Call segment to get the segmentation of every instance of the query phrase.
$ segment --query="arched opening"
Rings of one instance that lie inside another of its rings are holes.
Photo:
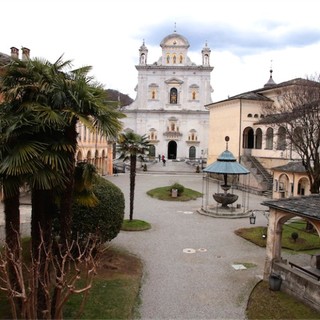
[[[170,91],[170,104],[177,104],[177,90],[176,88],[172,88]]]
[[[190,159],[194,160],[196,157],[196,148],[193,146],[192,145],[189,149],[189,159]]]
[[[87,153],[86,160],[88,163],[92,163],[92,159],[93,161],[90,149]]]
[[[77,157],[76,155],[77,162],[81,162],[83,159],[82,153],[80,150],[77,154]]]
[[[252,128],[250,127],[248,127],[244,129],[243,134],[243,148],[249,149],[253,149],[254,145],[254,132]]]
[[[176,159],[177,151],[177,143],[174,141],[170,141],[168,144],[168,154],[167,158],[170,159]]]
[[[95,168],[99,168],[99,153],[97,149],[95,152],[94,163],[95,166],[97,167]]]
[[[308,179],[304,177],[299,180],[298,185],[297,194],[302,196],[305,195],[309,194],[310,186],[309,181]]]
[[[273,128],[268,128],[266,132],[266,149],[271,150],[273,149]]]
[[[287,175],[285,174],[281,174],[279,178],[279,191],[282,199],[283,198],[287,198],[288,194],[290,194],[289,185],[289,179]]]
[[[155,146],[154,145],[150,145],[149,148],[149,157],[151,158],[155,158],[156,150]]]
[[[286,131],[284,127],[279,127],[278,132],[277,146],[277,150],[285,150],[286,148]]]
[[[259,127],[256,131],[255,147],[257,149],[262,149],[262,131]]]

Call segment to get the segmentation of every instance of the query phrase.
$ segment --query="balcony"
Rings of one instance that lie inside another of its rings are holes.
[[[180,138],[181,138],[183,134],[178,131],[167,131],[162,134],[166,137],[167,140],[180,140]]]

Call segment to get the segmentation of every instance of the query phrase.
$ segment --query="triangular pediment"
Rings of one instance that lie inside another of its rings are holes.
[[[169,84],[179,84],[179,85],[183,84],[183,81],[177,78],[174,77],[169,79],[164,81],[166,82],[164,83]]]

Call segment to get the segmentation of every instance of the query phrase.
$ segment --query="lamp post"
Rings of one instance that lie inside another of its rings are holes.
[[[201,161],[200,159],[201,163],[201,170],[203,170],[203,148],[201,151]]]

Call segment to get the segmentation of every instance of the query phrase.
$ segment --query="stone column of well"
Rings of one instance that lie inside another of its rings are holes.
[[[277,219],[278,215],[276,210],[270,208],[269,220],[268,225],[267,235],[266,252],[266,256],[264,272],[264,280],[268,279],[271,272],[272,265],[272,261],[275,259],[279,259],[281,256],[281,237],[282,229],[280,224],[280,230],[279,227],[279,219]]]

